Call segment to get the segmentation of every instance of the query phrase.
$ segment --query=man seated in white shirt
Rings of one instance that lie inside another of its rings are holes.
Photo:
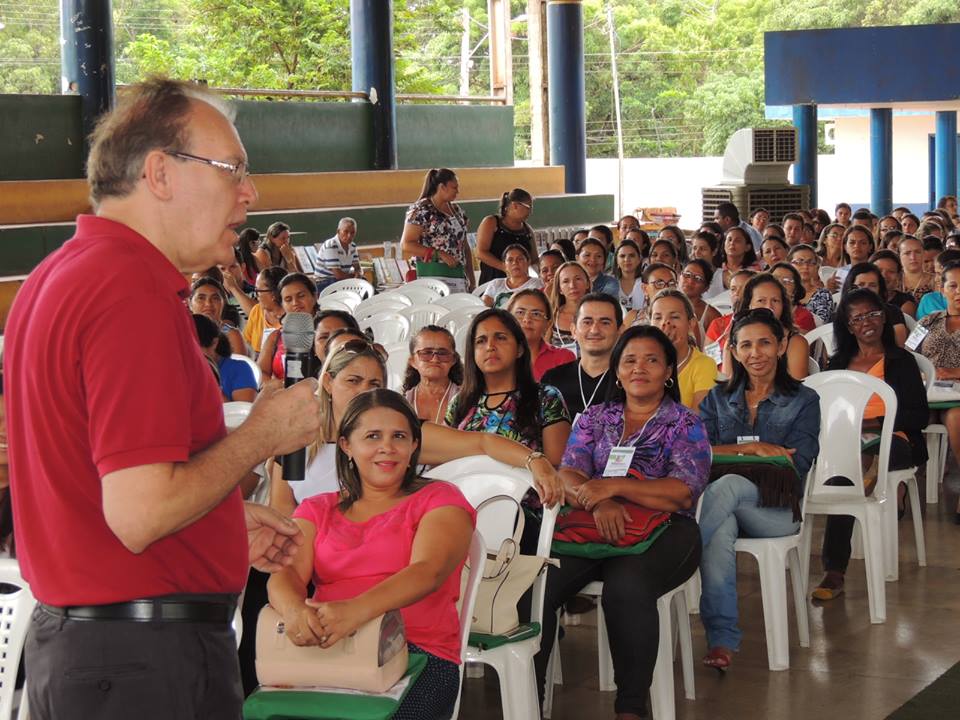
[[[338,222],[337,234],[322,243],[318,253],[319,265],[317,272],[319,279],[317,285],[318,291],[337,281],[349,278],[358,278],[363,277],[357,247],[354,241],[357,231],[357,223],[353,218],[345,217]]]

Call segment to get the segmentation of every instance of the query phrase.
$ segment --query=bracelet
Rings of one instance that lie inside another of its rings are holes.
[[[530,469],[530,464],[535,460],[541,458],[545,458],[545,456],[542,452],[536,451],[532,451],[527,457],[524,463],[523,467],[529,471]]]

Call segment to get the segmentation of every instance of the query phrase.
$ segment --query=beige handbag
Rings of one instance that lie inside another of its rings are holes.
[[[288,687],[329,687],[350,689],[373,693],[381,693],[390,689],[406,672],[408,665],[408,654],[404,625],[399,611],[392,610],[364,624],[352,635],[342,639],[330,648],[315,646],[297,646],[286,636],[283,618],[269,604],[259,613],[256,637],[256,673],[261,686]]]
[[[513,537],[504,539],[497,553],[487,552],[483,576],[476,599],[471,628],[471,632],[494,635],[507,634],[519,627],[517,604],[524,593],[532,586],[536,579],[548,564],[559,565],[558,560],[520,554],[520,541],[524,528],[524,513],[521,508],[517,515],[517,521]],[[478,513],[488,504],[505,499],[513,501],[519,508],[519,504],[513,497],[502,495],[487,499],[476,508]],[[462,588],[466,581],[469,568],[464,566]]]

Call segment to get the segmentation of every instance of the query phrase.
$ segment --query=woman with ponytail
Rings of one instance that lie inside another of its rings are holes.
[[[535,264],[538,254],[533,238],[533,233],[527,221],[532,211],[532,196],[524,189],[516,188],[502,194],[498,214],[486,216],[477,228],[477,255],[480,262],[480,284],[506,276],[506,268],[504,262],[504,252],[509,245],[519,244],[528,249],[530,257]]]
[[[448,283],[452,291],[472,291],[476,284],[474,275],[473,258],[467,239],[468,219],[463,210],[454,202],[459,192],[458,180],[454,172],[446,168],[428,170],[420,197],[408,210],[401,241],[402,250],[406,258],[416,258],[417,277],[437,277]]]

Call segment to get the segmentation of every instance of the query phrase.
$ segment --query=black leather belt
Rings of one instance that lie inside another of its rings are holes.
[[[58,617],[78,621],[115,621],[193,623],[206,623],[227,624],[232,622],[236,609],[236,601],[194,601],[164,598],[151,598],[113,604],[100,605],[57,607],[39,603],[43,610]]]

